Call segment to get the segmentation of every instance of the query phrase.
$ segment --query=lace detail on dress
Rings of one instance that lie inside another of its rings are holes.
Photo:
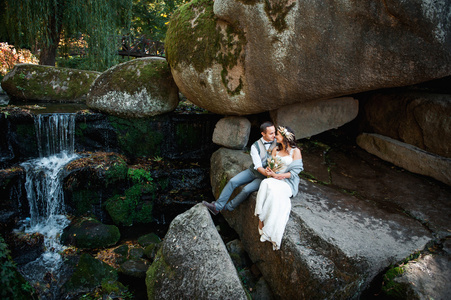
[[[290,152],[290,154],[286,156],[281,156],[279,155],[279,151],[276,152],[276,157],[279,158],[283,166],[277,173],[284,173],[288,166],[289,165],[292,163],[293,159],[293,153],[294,149],[291,149]]]

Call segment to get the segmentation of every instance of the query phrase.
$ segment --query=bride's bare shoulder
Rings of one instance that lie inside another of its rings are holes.
[[[302,157],[301,152],[299,148],[294,148],[293,151],[293,158],[294,160],[301,159]]]

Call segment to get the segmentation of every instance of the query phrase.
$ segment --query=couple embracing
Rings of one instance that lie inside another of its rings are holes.
[[[248,168],[232,178],[227,184],[216,201],[211,203],[202,201],[212,214],[216,215],[222,210],[232,211],[253,192],[258,190],[255,210],[255,214],[259,219],[258,229],[261,242],[268,241],[272,243],[274,251],[280,249],[281,241],[291,210],[291,198],[298,193],[299,180],[299,174],[303,169],[302,157],[300,150],[296,145],[296,139],[293,131],[288,127],[280,126],[276,127],[270,122],[265,122],[260,126],[261,138],[252,144],[250,153],[253,164]],[[227,203],[235,188],[246,184],[238,195]]]

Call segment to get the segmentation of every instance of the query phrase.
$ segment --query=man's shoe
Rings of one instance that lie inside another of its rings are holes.
[[[214,201],[213,203],[209,203],[205,201],[202,201],[202,204],[207,207],[210,212],[214,215],[216,215],[220,212],[216,209],[215,203],[214,205]]]

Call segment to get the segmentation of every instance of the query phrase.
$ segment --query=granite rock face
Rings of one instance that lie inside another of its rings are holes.
[[[169,25],[166,40],[166,52],[173,76],[181,92],[193,103],[215,113],[231,115],[244,115],[274,110],[286,105],[339,97],[365,91],[409,85],[451,75],[450,22],[451,3],[445,0],[431,2],[425,0],[380,2],[319,1],[285,0],[281,1],[239,1],[221,0],[215,1],[195,0],[181,7],[174,15]]]
[[[249,136],[251,128],[251,124],[249,120],[243,117],[227,117],[218,121],[215,127],[213,134],[213,142],[218,145],[233,149],[243,149],[247,144],[249,140]]]
[[[153,263],[147,271],[146,280],[148,299],[247,299],[245,291],[241,284],[236,270],[221,238],[215,227],[208,211],[202,204],[198,204],[189,210],[175,218],[172,222],[161,247]]]
[[[163,58],[150,57],[146,58],[137,59],[117,65],[104,72],[93,84],[90,89],[86,103],[91,109],[100,111],[120,117],[139,118],[158,115],[172,111],[176,108],[179,102],[179,96],[177,87],[174,82],[166,60]]]
[[[272,120],[275,124],[279,124],[291,127],[295,133],[297,139],[300,139],[312,136],[331,129],[339,127],[351,121],[357,116],[359,109],[359,105],[358,100],[350,97],[343,97],[334,99],[320,100],[307,103],[295,104],[284,106],[271,112],[271,116]]]
[[[395,139],[441,156],[451,158],[451,117],[451,96],[446,94],[423,92],[414,92],[395,92],[377,93],[371,96],[366,102],[363,108],[366,119],[369,127],[372,132]]]
[[[419,148],[381,135],[363,133],[357,137],[357,143],[360,147],[384,160],[392,163],[397,166],[401,167],[412,172],[432,177],[442,182],[451,186],[451,158],[446,158],[430,153]]]
[[[399,210],[388,209],[364,194],[363,200],[352,195],[344,193],[326,185],[320,185],[301,179],[299,194],[292,199],[292,209],[280,250],[273,252],[271,244],[260,242],[257,230],[258,219],[254,216],[255,202],[255,192],[233,212],[223,212],[225,219],[239,234],[244,248],[253,262],[257,264],[263,275],[277,298],[292,299],[347,299],[358,298],[374,279],[379,274],[389,266],[426,247],[434,238],[430,231],[415,219]],[[212,161],[242,163],[234,172],[230,172],[226,163],[223,168],[218,164],[211,168],[212,188],[215,195],[219,193],[223,186],[231,177],[248,166],[249,155],[237,150],[221,149],[213,154]]]

